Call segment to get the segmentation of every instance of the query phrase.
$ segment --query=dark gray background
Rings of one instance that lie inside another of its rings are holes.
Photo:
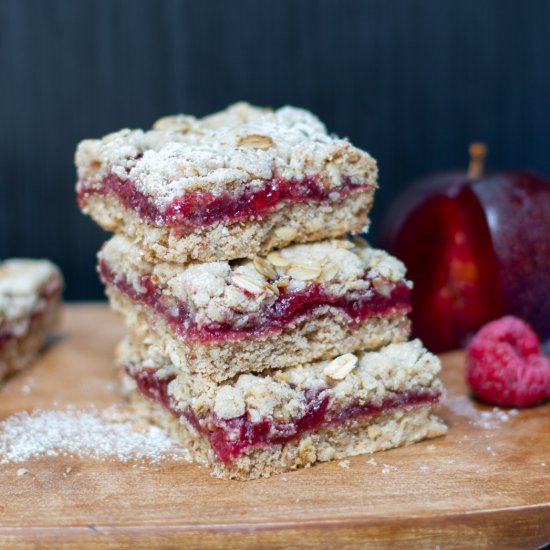
[[[78,211],[75,203],[73,153],[79,139],[99,136],[122,127],[148,127],[157,117],[179,111],[202,115],[240,99],[267,105],[296,104],[313,110],[335,131],[371,152],[380,162],[381,185],[374,213],[374,230],[392,196],[412,179],[437,170],[467,165],[466,148],[470,140],[486,140],[490,147],[489,164],[495,167],[528,167],[550,175],[550,0],[229,0],[225,1],[123,0],[0,0],[0,257],[19,255],[50,257],[62,266],[67,280],[67,299],[96,299],[103,295],[94,270],[94,255],[106,235]]]

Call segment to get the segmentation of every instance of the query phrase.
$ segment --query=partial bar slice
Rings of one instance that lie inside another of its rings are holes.
[[[105,229],[124,234],[139,244],[149,260],[182,263],[194,260],[205,262],[254,256],[296,242],[309,242],[365,230],[377,180],[377,162],[367,153],[354,147],[347,140],[335,138],[313,114],[301,109],[286,107],[273,111],[239,103],[221,112],[202,119],[181,115],[159,120],[150,131],[122,130],[98,140],[86,140],[79,145],[76,155],[79,181],[77,190],[80,207]]]
[[[325,461],[388,449],[444,434],[447,427],[432,413],[442,394],[443,388],[438,378],[440,363],[437,357],[426,351],[418,340],[386,346],[379,351],[343,355],[333,360],[298,366],[284,370],[271,370],[259,375],[241,375],[220,385],[202,377],[181,373],[158,348],[126,339],[119,348],[118,360],[125,372],[125,386],[134,409],[138,414],[170,431],[176,439],[186,446],[195,460],[209,464],[215,476],[228,479],[253,479]]]
[[[228,263],[223,261],[183,266],[172,264],[151,264],[143,259],[140,249],[124,237],[116,236],[105,244],[99,255],[99,271],[114,309],[122,313],[130,330],[139,338],[146,339],[162,348],[177,366],[222,381],[244,372],[258,372],[268,368],[283,368],[300,363],[324,359],[360,349],[374,349],[389,343],[406,340],[409,334],[410,284],[404,277],[404,265],[384,252],[343,239],[292,246],[270,253],[267,257]]]
[[[11,259],[0,263],[0,381],[32,363],[43,346],[50,331],[57,325],[63,281],[61,274],[57,267],[47,260]]]

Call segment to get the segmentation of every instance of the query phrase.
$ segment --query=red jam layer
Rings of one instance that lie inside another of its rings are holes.
[[[406,314],[410,312],[410,288],[404,283],[395,284],[389,297],[370,292],[358,297],[335,296],[327,293],[322,285],[315,283],[307,285],[303,290],[290,292],[280,289],[281,294],[276,301],[260,314],[255,315],[247,314],[248,321],[237,329],[233,325],[215,322],[199,327],[193,321],[186,304],[182,302],[177,303],[176,307],[167,303],[161,289],[155,284],[150,276],[143,276],[140,282],[144,291],[140,292],[122,275],[115,274],[105,261],[100,261],[98,268],[104,284],[112,285],[132,300],[147,306],[163,317],[173,330],[185,339],[196,340],[205,343],[241,339],[247,337],[256,337],[280,332],[293,321],[310,314],[316,309],[328,305],[344,311],[350,317],[350,323],[362,323],[368,318],[376,316],[386,316],[397,313]]]
[[[0,350],[10,341],[14,339],[15,337],[14,335],[6,330],[6,332],[0,333]]]
[[[390,394],[380,406],[364,403],[353,403],[342,409],[336,410],[330,409],[330,396],[323,390],[305,393],[307,409],[303,416],[284,423],[276,422],[272,417],[266,417],[257,422],[252,422],[247,413],[240,417],[228,420],[219,419],[215,414],[207,417],[197,417],[190,407],[183,412],[176,408],[168,393],[167,386],[175,377],[157,379],[153,369],[144,369],[136,371],[127,368],[128,373],[136,380],[138,388],[143,395],[160,403],[177,416],[184,416],[196,430],[207,437],[219,460],[228,464],[238,457],[247,449],[258,446],[262,447],[279,444],[284,444],[300,438],[304,433],[322,428],[377,415],[389,410],[406,409],[420,405],[436,404],[440,397],[440,391],[427,389]]]
[[[99,194],[104,195],[110,193],[114,194],[126,208],[134,211],[142,218],[159,227],[176,227],[184,232],[199,227],[209,226],[221,221],[232,223],[253,217],[261,219],[284,203],[323,202],[332,202],[343,199],[351,193],[370,188],[370,183],[354,184],[346,177],[340,187],[325,187],[323,180],[318,176],[308,176],[300,180],[288,180],[277,177],[266,181],[259,187],[248,186],[240,193],[236,195],[226,192],[216,195],[209,192],[189,192],[180,197],[176,197],[165,209],[161,209],[146,195],[140,191],[133,180],[123,180],[116,175],[110,174],[104,178],[99,188],[87,186],[85,182],[80,182],[78,190],[78,202],[82,209],[88,196]]]

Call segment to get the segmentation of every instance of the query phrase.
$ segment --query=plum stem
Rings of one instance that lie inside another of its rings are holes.
[[[483,175],[484,167],[484,162],[487,152],[487,147],[485,143],[479,142],[475,142],[470,144],[469,149],[470,161],[468,169],[468,177],[471,179],[475,179],[479,178]]]

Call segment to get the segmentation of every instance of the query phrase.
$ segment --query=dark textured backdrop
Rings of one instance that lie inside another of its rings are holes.
[[[490,165],[528,167],[550,174],[550,0],[248,0],[244,1],[98,0],[0,0],[0,257],[22,255],[50,257],[60,264],[66,275],[68,299],[98,298],[103,294],[94,272],[94,253],[107,236],[79,212],[75,206],[73,152],[79,139],[99,136],[122,127],[148,126],[159,116],[180,111],[201,115],[240,99],[275,106],[287,103],[308,107],[324,119],[329,128],[370,151],[380,161],[381,185],[374,213],[374,226],[394,193],[412,179],[432,171],[466,164],[466,146],[474,138],[490,143]]]

